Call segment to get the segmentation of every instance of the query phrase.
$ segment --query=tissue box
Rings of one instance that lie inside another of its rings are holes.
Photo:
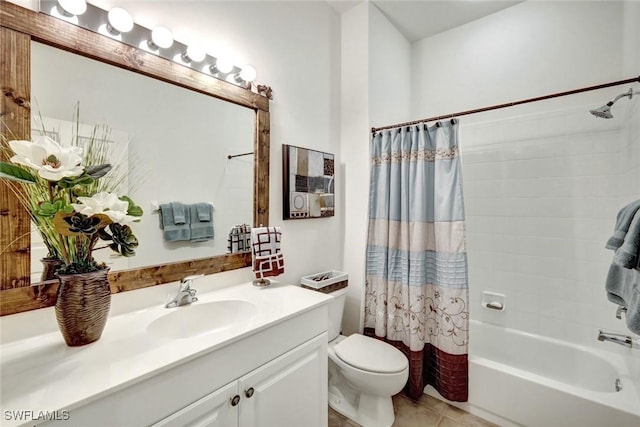
[[[343,272],[331,270],[333,271],[328,271],[301,277],[301,287],[318,291],[324,293],[329,293],[348,286],[348,274]]]

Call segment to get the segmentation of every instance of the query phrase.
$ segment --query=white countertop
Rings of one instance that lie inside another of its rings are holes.
[[[21,425],[16,421],[7,419],[5,411],[42,411],[71,410],[99,397],[113,392],[196,357],[220,348],[289,318],[327,303],[331,299],[327,295],[275,282],[267,287],[259,288],[246,283],[206,292],[199,285],[207,280],[208,276],[195,282],[199,300],[193,305],[222,300],[242,300],[250,302],[258,308],[255,315],[245,322],[230,327],[189,338],[177,339],[162,338],[149,334],[146,329],[150,322],[175,310],[188,310],[190,306],[168,309],[153,299],[153,306],[116,314],[109,318],[101,339],[94,343],[80,347],[67,347],[57,327],[54,331],[27,336],[0,344],[0,424],[4,426]],[[18,315],[20,322],[42,322],[46,317],[56,325],[52,307]],[[18,318],[6,316],[0,319],[4,329]],[[122,299],[139,291],[131,291],[116,296]],[[177,284],[168,289],[177,290]]]

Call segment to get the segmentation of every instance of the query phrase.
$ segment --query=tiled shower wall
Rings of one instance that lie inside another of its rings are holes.
[[[638,196],[640,177],[640,146],[638,124],[638,108],[618,106],[616,118],[611,120],[598,119],[588,114],[589,105],[486,121],[462,126],[461,130],[464,186],[466,209],[471,302],[471,315],[474,319],[590,346],[603,346],[595,339],[599,328],[629,333],[622,321],[615,319],[615,306],[606,300],[604,283],[612,255],[604,246],[614,227],[616,214],[621,207]],[[482,291],[505,294],[505,310],[501,312],[481,307]]]
[[[635,91],[636,93],[628,104],[629,109],[628,120],[628,149],[630,162],[627,173],[628,177],[626,181],[629,187],[628,192],[634,199],[640,198],[640,85],[635,85]]]

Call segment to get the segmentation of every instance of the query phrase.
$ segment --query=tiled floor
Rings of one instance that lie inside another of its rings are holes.
[[[393,397],[395,416],[393,427],[499,427],[496,425],[452,406],[444,402],[427,395],[423,395],[417,403],[400,394]],[[329,408],[329,427],[357,427],[360,425],[351,421]]]

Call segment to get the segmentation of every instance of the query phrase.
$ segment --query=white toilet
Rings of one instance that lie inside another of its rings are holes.
[[[359,334],[354,334],[347,337],[340,335],[340,331],[347,288],[343,288],[329,294],[335,299],[329,304],[329,344],[328,348],[329,362],[329,404],[334,410],[365,427],[390,427],[395,420],[391,397],[402,390],[408,378],[408,360],[402,352],[391,345],[382,341]]]

